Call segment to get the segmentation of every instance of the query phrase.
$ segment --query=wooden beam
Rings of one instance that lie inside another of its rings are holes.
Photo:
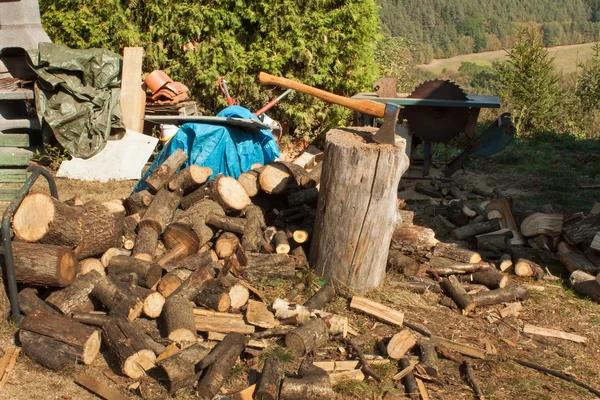
[[[10,147],[6,148],[0,148],[0,166],[27,166],[33,155],[31,151],[25,149],[19,148]]]
[[[0,147],[29,147],[30,143],[28,134],[18,134],[0,134]]]
[[[143,132],[145,105],[145,94],[142,88],[142,71],[143,53],[144,51],[142,47],[125,47],[123,53],[123,59],[120,100],[122,107],[123,121],[126,128],[139,133]]]
[[[0,168],[0,183],[24,183],[27,177],[27,172],[26,168]]]

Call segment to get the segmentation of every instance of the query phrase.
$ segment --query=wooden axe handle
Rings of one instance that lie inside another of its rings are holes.
[[[271,75],[264,72],[260,72],[259,77],[260,84],[274,84],[283,87],[292,89],[318,98],[327,102],[335,104],[369,115],[377,117],[384,117],[385,111],[385,104],[369,100],[363,100],[353,99],[341,96],[292,80]]]

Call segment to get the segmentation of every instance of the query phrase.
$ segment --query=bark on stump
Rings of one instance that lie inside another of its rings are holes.
[[[378,287],[384,279],[390,241],[395,226],[399,219],[397,208],[397,189],[402,175],[408,167],[408,160],[405,154],[405,142],[401,141],[395,146],[372,143],[372,135],[376,130],[372,128],[334,129],[327,133],[324,163],[321,178],[321,185],[313,238],[310,251],[311,263],[319,275],[332,284],[345,286],[361,292]]]

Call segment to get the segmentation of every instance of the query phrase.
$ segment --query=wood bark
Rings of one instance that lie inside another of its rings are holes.
[[[501,229],[500,221],[496,219],[492,220],[478,223],[469,224],[462,227],[458,228],[451,232],[452,239],[461,240],[474,236],[485,233],[496,231]]]
[[[434,247],[433,251],[433,255],[437,257],[443,257],[451,259],[457,261],[465,263],[479,263],[481,260],[481,255],[478,253],[465,248],[455,244],[440,242]]]
[[[200,246],[204,245],[212,239],[216,230],[205,222],[209,213],[224,217],[225,213],[222,207],[214,201],[209,199],[201,199],[186,209],[176,218],[176,222],[185,224],[191,227],[194,232],[198,235]]]
[[[149,261],[154,260],[159,234],[154,227],[149,225],[147,226],[140,226],[133,249],[132,253],[133,257],[144,260]]]
[[[94,258],[87,258],[79,262],[79,271],[78,275],[83,275],[89,273],[90,271],[94,271],[98,272],[102,276],[106,276],[105,268],[100,259]]]
[[[590,245],[590,248],[596,251],[600,251],[600,232],[599,232],[595,234],[593,239]],[[599,202],[598,204],[600,204]]]
[[[471,295],[471,301],[478,307],[489,305],[512,302],[518,300],[525,300],[530,297],[528,289],[524,286],[513,284],[501,289],[497,289],[489,291],[477,293],[478,294]]]
[[[595,250],[591,249],[593,248],[589,248],[584,251],[584,255],[587,259],[589,261],[597,268],[600,269],[600,253]]]
[[[149,318],[157,318],[161,315],[163,307],[165,302],[165,298],[163,295],[156,291],[139,286],[129,287],[128,291],[142,302],[143,306],[142,308],[143,314]]]
[[[230,257],[234,252],[236,248],[240,242],[238,238],[234,233],[228,232],[223,232],[215,242],[215,252],[220,259],[224,259]]]
[[[415,377],[411,369],[403,378],[405,390],[406,395],[411,399],[418,400],[420,396],[419,395],[419,391]],[[405,356],[400,361],[400,366],[403,370],[409,368],[410,368],[411,364],[410,359]]]
[[[333,398],[335,394],[332,388],[332,383],[329,375],[322,369],[313,365],[305,359],[301,364],[298,373],[302,378],[286,377],[282,380],[280,395],[280,400],[321,400]]]
[[[75,277],[78,263],[76,255],[69,247],[44,244],[36,244],[17,242],[12,242],[13,256],[16,280],[20,283],[25,283],[42,286],[65,287],[72,283]]]
[[[170,295],[167,299],[164,305],[162,314],[165,325],[165,328],[168,334],[168,338],[173,341],[178,343],[191,342],[195,342],[197,337],[194,320],[193,307],[189,300],[181,295]]]
[[[211,349],[200,344],[196,343],[159,362],[158,365],[164,370],[168,377],[169,381],[169,393],[173,394],[181,389],[192,387],[198,377],[196,369],[197,364],[209,354]]]
[[[294,179],[293,175],[286,166],[280,163],[272,163],[265,166],[260,173],[259,178],[259,183],[262,190],[269,194],[281,194],[285,192],[287,187]]]
[[[259,176],[260,172],[255,170],[251,170],[244,172],[238,177],[238,181],[244,188],[249,197],[254,197],[259,193],[260,189]]]
[[[115,256],[110,259],[108,270],[108,275],[125,275],[131,273],[135,273],[138,278],[138,284],[143,287],[152,288],[158,283],[162,275],[162,268],[156,263],[132,257],[124,256]]]
[[[119,362],[120,367],[123,374],[133,379],[137,379],[145,376],[147,370],[155,366],[156,357],[153,351],[147,346],[144,335],[138,328],[125,318],[114,318],[103,326],[103,338],[107,346]]]
[[[79,322],[83,324],[98,327],[100,328],[113,319],[104,313],[98,312],[85,312],[81,313],[77,313],[73,313],[71,318],[75,321]]]
[[[307,189],[295,191],[287,195],[287,202],[290,207],[295,207],[307,204],[316,204],[318,200],[320,191],[317,187]]]
[[[140,218],[150,205],[154,197],[148,190],[142,190],[131,195],[122,202],[124,206],[128,215],[140,214]]]
[[[130,320],[133,320],[139,317],[143,308],[143,303],[136,297],[122,289],[109,278],[111,277],[104,277],[97,281],[91,293],[96,298],[109,309],[112,316],[123,316]]]
[[[75,280],[66,288],[52,293],[46,298],[46,302],[55,309],[64,315],[70,316],[75,312],[86,312],[95,310],[91,294],[94,286],[104,277],[96,271],[90,271],[89,273],[77,276]]]
[[[490,233],[476,236],[477,249],[483,251],[489,251],[497,253],[501,253],[506,252],[511,250],[511,237],[503,234],[494,234]]]
[[[510,254],[503,254],[500,258],[499,262],[498,267],[502,272],[509,273],[513,273],[514,271],[514,266],[512,260],[512,258]]]
[[[135,245],[137,236],[137,230],[139,222],[141,219],[140,213],[130,215],[126,216],[123,221],[123,228],[122,245],[124,249],[128,250],[132,250]]]
[[[384,279],[390,240],[395,226],[398,221],[397,204],[397,189],[401,176],[408,166],[408,161],[404,153],[404,143],[398,146],[383,146],[369,142],[374,131],[372,128],[354,128],[350,131],[346,129],[333,129],[327,133],[324,164],[322,172],[320,193],[310,253],[310,264],[314,266],[316,273],[331,283],[349,287],[360,292],[378,287]],[[346,168],[350,164],[354,168]]]
[[[571,274],[569,279],[571,287],[579,294],[588,298],[600,304],[600,284],[597,279],[599,278],[582,271],[573,271]]]
[[[508,284],[509,280],[508,276],[500,273],[495,270],[491,269],[490,270],[478,271],[461,277],[460,280],[462,282],[471,282],[477,284],[481,284],[491,289],[504,288]]]
[[[108,267],[110,259],[115,256],[120,255],[124,255],[128,256],[131,255],[131,251],[119,248],[111,248],[106,251],[102,256],[100,260],[104,268]]]
[[[198,166],[198,165],[193,164],[188,167],[183,169],[177,173],[169,180],[168,185],[169,190],[174,191],[180,189],[185,192],[206,182],[212,174],[213,172],[211,168]]]
[[[188,156],[182,149],[178,149],[170,155],[146,180],[146,184],[154,191],[158,191],[163,188],[180,167],[188,160]]]
[[[572,223],[563,227],[563,234],[566,240],[572,245],[585,247],[590,245],[600,226],[600,213],[595,215],[591,215],[578,222]]]
[[[180,295],[184,296],[188,301],[192,301],[204,288],[212,282],[217,268],[221,267],[221,264],[214,262],[205,267],[200,267],[193,271],[171,295],[168,296]]]
[[[412,276],[416,275],[419,269],[419,265],[414,258],[405,255],[401,252],[397,250],[390,250],[389,252],[387,266],[390,270],[400,273],[404,274],[406,276]]]
[[[437,353],[435,349],[435,344],[430,341],[432,340],[423,338],[418,340],[417,344],[420,350],[419,359],[421,366],[423,366],[428,375],[434,378],[438,376],[439,364]]]
[[[436,239],[434,230],[429,228],[415,225],[413,226],[406,226],[399,224],[394,230],[391,240],[390,249],[395,250],[399,250],[405,254],[424,255],[436,246],[440,242]]]
[[[279,360],[274,357],[267,357],[265,360],[259,383],[257,385],[254,395],[254,399],[259,400],[277,400],[279,397],[279,391],[283,373]]]
[[[197,253],[200,246],[198,235],[187,225],[179,222],[175,222],[170,224],[162,235],[162,240],[168,250],[166,253],[161,256],[157,263],[162,267],[182,259],[191,254]]]
[[[464,274],[474,272],[489,266],[486,262],[476,264],[464,263],[457,262],[446,258],[431,256],[427,263],[431,270],[435,271],[439,275]]]
[[[571,273],[577,270],[580,270],[590,274],[596,274],[599,272],[599,268],[598,268],[587,259],[584,255],[576,253],[566,253],[558,252],[557,256],[560,262],[564,265],[567,270]]]
[[[19,304],[20,310],[23,314],[27,315],[35,311],[40,311],[50,313],[58,313],[39,297],[36,288],[25,288],[19,292],[18,297]]]
[[[229,295],[229,287],[225,286],[221,279],[213,280],[207,284],[204,288],[194,299],[195,304],[215,311],[224,312],[228,310],[231,305],[231,299]]]
[[[197,391],[203,399],[212,399],[219,391],[228,377],[229,377],[238,357],[244,349],[249,339],[240,334],[231,333],[227,335],[233,338],[225,343],[225,339],[214,347],[215,352],[220,345],[227,346],[220,354],[219,361],[211,364],[205,374],[200,381],[197,388]]]
[[[228,217],[214,213],[209,213],[206,217],[206,224],[218,229],[225,231],[233,232],[239,234],[243,235],[245,231],[246,223],[246,219],[242,218]]]
[[[460,309],[467,313],[473,310],[476,306],[471,297],[460,284],[456,276],[453,275],[443,279],[441,284],[444,289],[448,294],[455,302]]]
[[[37,363],[45,367],[55,371],[61,370],[72,364],[81,358],[77,348],[46,336],[40,335],[36,333],[24,330],[19,330],[19,340],[21,343],[22,352],[32,360]]]
[[[309,309],[316,310],[321,310],[330,302],[334,299],[336,293],[334,288],[330,285],[325,285],[318,290],[304,305],[304,307]]]
[[[139,223],[140,229],[143,227],[150,226],[159,234],[163,232],[168,224],[172,221],[175,211],[180,204],[182,191],[178,190],[172,192],[165,188],[159,191],[146,211]]]
[[[306,324],[291,331],[285,336],[285,345],[294,353],[301,356],[305,355],[314,351],[327,342],[328,338],[328,331],[327,326],[323,320],[319,318],[316,318],[306,323]]]
[[[298,258],[284,254],[268,254],[248,253],[248,266],[242,275],[252,281],[262,279],[263,277],[272,278],[293,278],[295,275],[295,269],[300,266],[300,261]]]
[[[83,205],[84,212],[80,215],[81,227],[81,241],[75,249],[75,252],[80,260],[90,257],[100,256],[111,247],[121,247],[125,211],[123,206],[109,202],[98,204],[97,203]]]
[[[35,310],[25,317],[21,323],[21,329],[27,331],[35,333],[65,344],[72,348],[72,354],[76,355],[77,359],[85,364],[90,364],[96,357],[100,349],[100,338],[99,331],[65,317],[56,314]]]
[[[527,237],[531,237],[543,234],[553,236],[557,234],[560,234],[563,226],[563,214],[534,213],[526,217],[521,223],[520,228],[522,234]]]
[[[44,244],[60,245],[72,248],[76,247],[79,243],[81,239],[81,227],[80,217],[83,211],[78,207],[72,207],[65,204],[44,193],[31,193],[24,198],[21,204],[16,211],[13,218],[13,228],[16,237],[25,242],[36,242]]]
[[[186,269],[191,271],[195,270],[200,267],[204,267],[215,261],[218,261],[218,258],[216,254],[213,250],[208,250],[200,253],[192,254],[176,262],[169,264],[165,265],[163,268],[165,271],[170,272],[180,269]]]
[[[174,272],[170,272],[163,276],[159,282],[157,286],[157,291],[161,294],[166,298],[177,289],[188,276],[191,275],[191,271],[185,270],[175,270]],[[181,279],[175,271],[180,272],[187,272],[187,276],[183,279]]]
[[[262,212],[259,206],[254,205],[250,205],[245,209],[246,221],[241,241],[242,247],[247,251],[258,252],[262,249],[264,242],[263,233],[263,229],[267,227]]]

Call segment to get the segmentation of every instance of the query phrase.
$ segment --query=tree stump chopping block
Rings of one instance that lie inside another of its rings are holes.
[[[409,161],[405,154],[405,141],[399,141],[396,146],[373,143],[372,136],[377,129],[365,127],[359,128],[330,130],[327,134],[325,149],[325,158],[321,178],[321,185],[316,218],[310,252],[311,264],[319,275],[332,284],[345,286],[357,291],[362,292],[378,287],[384,278],[390,242],[394,228],[399,219],[397,208],[397,189],[402,175],[408,167]]]

